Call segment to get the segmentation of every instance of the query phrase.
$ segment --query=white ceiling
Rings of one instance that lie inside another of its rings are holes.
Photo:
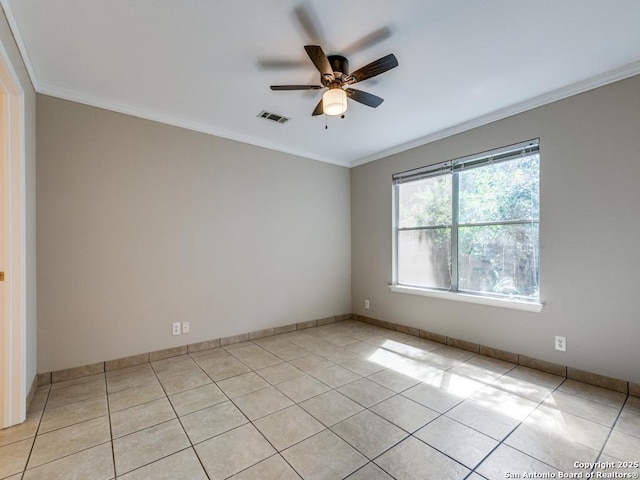
[[[0,0],[38,92],[118,111],[340,165],[353,166],[632,75],[640,73],[640,0],[348,0],[268,0]],[[322,91],[270,91],[270,84],[319,84],[319,75],[303,49],[305,44],[320,44],[327,54],[346,54],[352,71],[389,53],[395,53],[400,67],[353,86],[386,99],[376,110],[351,101],[345,119],[330,117],[325,131],[325,116],[311,117]],[[291,118],[282,125],[256,117],[263,110]]]

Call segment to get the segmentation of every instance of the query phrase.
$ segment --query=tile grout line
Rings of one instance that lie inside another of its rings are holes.
[[[104,375],[105,391],[106,397],[107,411],[109,426],[110,441],[112,462],[113,468],[113,478],[117,480],[117,475],[115,457],[115,450],[113,434],[113,429],[111,415],[111,409],[109,399],[109,394],[108,381],[107,376],[105,371]]]
[[[482,460],[473,468],[472,473],[476,473],[481,476],[481,474],[475,470],[480,466],[503,444],[510,448],[511,448],[552,468],[560,470],[559,468],[533,456],[519,449],[506,444],[505,442],[519,427],[523,425],[526,421],[537,409],[540,406],[564,384],[568,379],[565,377],[563,381],[554,388],[542,401],[538,403],[538,407],[533,410],[508,433]]]
[[[152,362],[150,362],[152,370],[165,395],[165,397],[169,403],[186,437],[189,442],[190,446],[184,449],[161,458],[167,458],[167,457],[188,449],[188,448],[192,449],[206,477],[210,480],[210,477],[200,457],[197,452],[193,443],[185,428],[179,415],[170,399],[168,394],[154,367]],[[198,368],[200,368],[215,385],[215,383],[196,361],[187,352],[186,356],[191,359]],[[145,465],[138,468],[143,468]],[[162,459],[158,459],[157,461]]]
[[[38,422],[38,425],[34,434],[33,441],[28,455],[24,466],[21,473],[21,478],[23,478],[26,474],[30,459],[32,454],[35,447],[35,444],[42,422],[46,408],[51,392],[51,386],[49,386],[46,398],[40,414],[40,418]]]
[[[615,427],[616,426],[623,411],[629,399],[629,395],[628,393],[615,419],[599,452],[594,462],[594,465],[590,468],[590,473],[593,473],[595,469],[595,463],[598,463],[603,454],[609,440],[614,431]]]

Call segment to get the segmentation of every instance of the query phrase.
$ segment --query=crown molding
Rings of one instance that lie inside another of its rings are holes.
[[[640,61],[636,61],[592,77],[526,100],[505,108],[492,112],[462,123],[376,153],[353,161],[348,165],[352,168],[445,138],[539,107],[618,81],[640,74]]]
[[[28,54],[26,46],[23,40],[15,18],[7,1],[8,0],[0,0],[0,4],[3,10],[19,52],[21,56],[31,82],[35,91],[38,92],[38,84],[37,79],[33,65]]]

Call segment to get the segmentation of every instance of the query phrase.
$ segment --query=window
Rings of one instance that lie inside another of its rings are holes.
[[[405,286],[424,290],[451,292],[539,303],[539,144],[537,140],[485,153],[393,175],[395,200],[394,215],[394,286]]]

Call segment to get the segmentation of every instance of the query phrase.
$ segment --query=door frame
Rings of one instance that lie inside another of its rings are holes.
[[[1,286],[3,290],[0,317],[0,429],[23,422],[26,417],[27,384],[26,379],[26,209],[25,110],[24,91],[4,46],[0,43],[0,180],[2,184],[0,191],[0,270],[5,272],[5,280]]]

